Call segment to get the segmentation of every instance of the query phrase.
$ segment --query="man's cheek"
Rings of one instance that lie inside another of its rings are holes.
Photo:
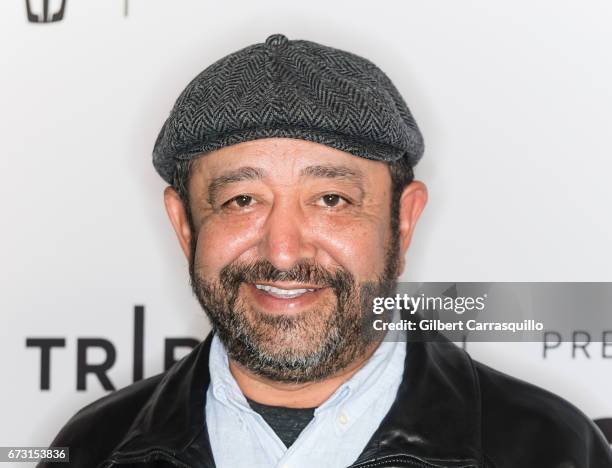
[[[217,271],[236,260],[250,250],[256,245],[257,241],[256,233],[251,229],[240,229],[235,226],[217,225],[203,226],[198,235],[197,250],[197,256],[203,266],[208,270],[213,270]]]
[[[376,229],[372,231],[362,230],[356,230],[338,231],[335,233],[330,233],[324,240],[324,248],[328,255],[333,258],[333,263],[340,265],[359,278],[367,278],[376,273],[382,266],[384,260],[385,250],[385,241],[383,236],[379,235]]]

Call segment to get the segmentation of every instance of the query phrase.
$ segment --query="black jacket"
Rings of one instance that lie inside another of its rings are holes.
[[[466,352],[449,342],[409,342],[403,379],[394,404],[352,468],[412,467],[581,468],[612,468],[612,451],[601,433],[587,417],[566,401],[544,390],[499,372],[471,359]],[[211,340],[211,335],[165,373],[138,382],[111,394],[83,408],[65,426],[51,445],[70,447],[70,467],[89,468],[215,467],[209,440],[205,417],[205,399],[209,380],[208,359]],[[67,467],[65,463],[56,465],[40,463],[39,467]]]

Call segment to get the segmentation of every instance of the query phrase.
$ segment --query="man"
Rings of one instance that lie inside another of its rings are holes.
[[[413,179],[412,169],[423,153],[423,139],[407,105],[387,76],[374,64],[358,56],[307,41],[291,41],[279,33],[217,61],[195,78],[180,95],[156,142],[153,156],[156,169],[170,185],[164,192],[166,210],[188,263],[193,291],[213,324],[213,334],[167,372],[131,385],[82,409],[62,430],[52,445],[70,447],[72,467],[535,467],[612,467],[612,455],[600,432],[579,410],[552,394],[472,361],[466,353],[447,341],[387,340],[369,326],[368,308],[373,298],[392,294],[417,221],[428,199],[425,185]]]

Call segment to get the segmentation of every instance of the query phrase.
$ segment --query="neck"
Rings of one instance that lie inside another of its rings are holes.
[[[337,373],[323,380],[312,382],[291,383],[275,381],[253,373],[232,359],[229,360],[230,370],[242,392],[249,399],[262,404],[292,408],[311,408],[318,407],[330,397],[341,385],[352,377],[358,370],[362,368],[380,344],[380,341],[376,341],[368,348],[366,352],[348,366]]]

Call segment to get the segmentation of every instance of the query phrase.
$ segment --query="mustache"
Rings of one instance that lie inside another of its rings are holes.
[[[290,270],[278,270],[269,260],[262,259],[248,263],[231,263],[222,269],[219,276],[221,284],[229,290],[237,289],[241,283],[255,283],[265,281],[291,281],[311,284],[317,287],[331,287],[337,291],[355,284],[353,274],[341,267],[337,267],[333,270],[329,270],[311,261],[306,260],[298,262]]]

